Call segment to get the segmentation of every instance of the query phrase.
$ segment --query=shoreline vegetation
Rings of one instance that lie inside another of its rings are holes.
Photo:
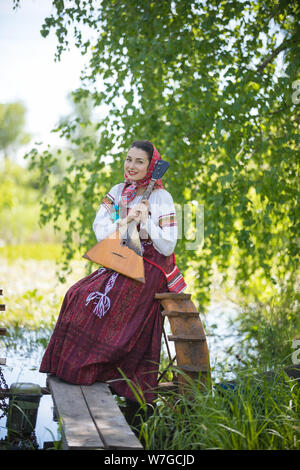
[[[0,338],[0,350],[4,345],[8,353],[18,347],[18,358],[29,357],[46,346],[59,312],[63,296],[68,287],[87,273],[80,253],[95,242],[91,225],[97,208],[111,187],[122,179],[125,151],[136,138],[152,138],[171,164],[164,185],[180,208],[189,203],[194,207],[186,221],[189,234],[197,233],[190,222],[197,220],[198,206],[205,206],[204,243],[191,250],[185,249],[185,239],[178,239],[175,256],[204,324],[211,354],[213,387],[203,392],[195,381],[185,395],[174,394],[160,398],[150,415],[140,396],[141,411],[136,431],[147,449],[252,449],[300,449],[299,383],[283,374],[284,367],[300,362],[299,181],[299,163],[295,156],[299,143],[299,1],[219,2],[132,2],[119,0],[117,9],[109,2],[49,0],[54,8],[39,26],[43,40],[53,33],[57,40],[53,59],[64,62],[71,37],[75,38],[76,48],[85,59],[78,87],[69,94],[70,114],[58,117],[53,131],[60,140],[58,146],[36,141],[24,156],[23,165],[17,165],[15,151],[34,137],[25,132],[25,109],[21,103],[2,104],[3,125],[0,167],[0,286],[7,309],[0,317],[1,326],[8,326],[8,335]],[[23,8],[21,0],[13,0],[13,9]]]
[[[223,347],[221,364],[214,357],[216,350],[211,351],[213,387],[203,393],[197,383],[191,383],[186,394],[170,393],[159,399],[150,414],[141,397],[137,396],[141,407],[137,414],[139,424],[133,423],[133,428],[148,450],[249,449],[300,449],[300,432],[299,419],[300,404],[299,385],[282,372],[283,367],[291,363],[291,341],[293,332],[290,327],[296,321],[291,317],[297,313],[261,305],[261,310],[238,311],[239,322],[234,318],[230,327],[234,338],[239,323],[238,343],[225,347],[225,342],[222,338],[222,328],[214,348]],[[79,259],[71,261],[72,273],[67,276],[66,283],[60,283],[55,275],[60,251],[60,244],[39,244],[8,245],[0,247],[0,273],[6,311],[1,320],[1,325],[8,327],[8,336],[2,339],[1,352],[14,350],[16,344],[34,352],[35,348],[41,350],[46,346],[57,318],[62,300],[67,287],[86,274],[83,261]],[[206,325],[206,315],[202,317],[210,343],[217,338],[216,324],[211,322]],[[226,301],[226,292],[221,290],[216,273],[216,290],[212,294],[212,301]],[[267,379],[266,371],[274,371],[273,380]],[[166,359],[162,354],[161,365],[163,369]],[[214,322],[218,322],[221,318],[214,318]],[[118,402],[122,410],[122,399]],[[233,381],[227,378],[234,377]]]
[[[149,416],[141,398],[138,425],[133,427],[147,449],[173,450],[218,449],[300,449],[299,402],[299,385],[282,373],[282,369],[292,363],[293,340],[300,338],[299,288],[290,296],[282,290],[271,290],[270,283],[264,284],[263,280],[251,279],[253,297],[245,301],[235,284],[234,262],[225,284],[222,275],[214,265],[210,290],[211,303],[208,307],[201,307],[196,289],[194,299],[204,325],[210,350],[213,388],[203,393],[197,383],[192,383],[187,395],[172,393],[160,398]],[[4,290],[1,302],[6,304],[6,310],[1,317],[1,326],[7,327],[8,335],[0,338],[0,355],[11,359],[15,354],[22,367],[27,365],[29,357],[34,359],[37,371],[39,358],[47,344],[57,319],[62,301],[67,288],[86,274],[86,262],[78,253],[69,263],[70,271],[65,274],[65,283],[61,283],[58,276],[63,246],[62,236],[47,226],[39,227],[39,204],[42,197],[39,190],[36,175],[28,170],[9,163],[6,171],[0,174],[4,197],[0,201],[1,224],[0,231],[0,287]],[[190,292],[194,293],[193,282],[193,265],[186,274]],[[265,380],[267,371],[274,371],[274,381]],[[162,351],[161,368],[166,366],[167,360]],[[257,292],[261,294],[257,302],[253,301]],[[224,385],[216,389],[217,382]],[[118,404],[122,409],[122,399]],[[164,380],[169,380],[168,373]]]

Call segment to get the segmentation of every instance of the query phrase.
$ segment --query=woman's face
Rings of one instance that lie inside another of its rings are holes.
[[[132,181],[137,181],[142,179],[146,176],[149,163],[148,154],[141,149],[135,147],[131,147],[128,152],[124,164],[124,170],[126,177]]]

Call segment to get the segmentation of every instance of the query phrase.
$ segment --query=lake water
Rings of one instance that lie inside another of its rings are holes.
[[[13,382],[27,382],[37,384],[42,387],[46,387],[46,374],[43,374],[38,371],[39,364],[44,350],[40,347],[27,352],[25,347],[22,351],[22,346],[19,344],[16,350],[9,348],[5,353],[6,361],[6,365],[2,367],[2,371],[9,388]],[[51,442],[60,440],[58,428],[58,423],[53,418],[53,403],[51,395],[44,394],[41,397],[38,409],[37,420],[35,430],[35,435],[39,448],[43,449],[45,442]],[[7,435],[7,428],[6,426],[7,420],[4,416],[0,421],[0,439],[4,439]],[[27,341],[30,334],[30,332],[27,336]],[[31,333],[34,339],[34,333]]]

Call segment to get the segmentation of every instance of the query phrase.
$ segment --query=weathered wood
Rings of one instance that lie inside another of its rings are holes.
[[[125,449],[140,450],[144,448],[131,429],[113,397],[107,384],[103,383],[95,383],[89,386],[79,385],[74,385],[64,382],[53,376],[48,376],[47,383],[52,395],[57,412],[62,421],[62,427],[63,443],[64,449],[72,450],[77,449],[93,449],[97,450],[106,449]]]
[[[191,298],[191,294],[179,293],[180,294],[169,292],[165,292],[167,293],[156,293],[155,295],[155,299],[161,300],[165,299],[188,300]]]
[[[6,358],[1,358],[0,356],[0,365],[6,365]]]
[[[4,336],[6,335],[6,330],[7,332],[6,328],[0,327],[0,337],[1,335]]]
[[[184,313],[191,312],[199,313],[196,308],[194,304],[190,299],[182,298],[178,298],[174,297],[174,296],[174,293],[172,297],[164,298],[161,299],[160,302],[162,306],[165,311],[169,311],[186,312]],[[184,295],[182,294],[175,294],[176,295]]]
[[[5,311],[6,309],[6,308],[5,304],[0,304],[0,311]]]
[[[53,399],[56,408],[62,423],[63,447],[68,450],[91,449],[97,450],[104,449],[104,444],[92,419],[80,386],[66,383],[55,377],[49,376],[47,380]]]
[[[191,341],[192,342],[202,341],[206,341],[206,337],[204,336],[194,335],[191,334],[187,335],[176,335],[178,336],[172,335],[168,335],[168,340],[176,342],[176,341],[181,342],[179,341],[187,342]]]
[[[113,449],[125,449],[140,450],[144,448],[133,432],[127,422],[124,416],[121,412],[111,393],[107,384],[103,383],[96,383],[91,386],[81,386],[82,391],[91,415],[101,436],[106,448]]]
[[[192,317],[198,318],[200,314],[199,313],[198,311],[181,311],[163,310],[161,313],[161,314],[164,318],[165,316],[170,317]]]
[[[176,354],[177,368],[183,370],[188,377],[197,380],[199,376],[199,372],[201,372],[201,382],[206,383],[210,377],[210,364],[208,347],[205,333],[199,314],[195,305],[191,299],[191,294],[160,293],[155,295],[155,298],[160,300],[161,305],[163,309],[162,316],[168,318],[172,334],[168,336],[168,341],[174,341]],[[179,391],[183,390],[183,387],[186,381],[182,374],[178,374],[177,379]]]

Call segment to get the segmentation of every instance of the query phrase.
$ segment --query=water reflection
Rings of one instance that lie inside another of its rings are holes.
[[[13,383],[18,382],[29,382],[40,385],[42,387],[46,387],[46,374],[38,373],[39,366],[44,349],[41,347],[34,348],[33,344],[36,336],[36,332],[27,332],[24,332],[24,341],[22,347],[22,340],[18,339],[13,347],[7,348],[5,352],[6,361],[6,365],[1,367],[8,387]],[[58,424],[53,418],[54,405],[51,395],[46,395],[42,394],[39,404],[35,432],[38,448],[43,449],[45,442],[59,441],[60,439]],[[0,440],[7,438],[7,417],[5,416],[0,421]]]

